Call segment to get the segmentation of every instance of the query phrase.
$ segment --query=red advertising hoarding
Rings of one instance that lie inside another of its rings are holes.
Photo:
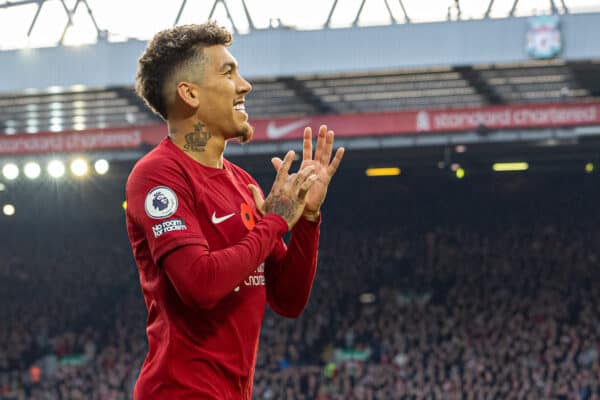
[[[566,127],[600,125],[600,101],[591,103],[564,103],[502,106],[456,109],[433,109],[375,113],[305,116],[268,119],[251,119],[251,123],[255,128],[254,141],[267,141],[300,139],[305,126],[311,126],[315,132],[320,124],[326,124],[335,131],[338,137],[358,137],[386,135],[409,135],[438,134],[462,131],[472,131],[482,126],[492,130],[501,129],[505,130],[531,128]],[[156,145],[166,134],[166,124],[154,124],[85,131],[68,131],[57,133],[48,132],[33,134],[3,135],[0,139],[0,155],[13,155],[136,149],[143,144]]]

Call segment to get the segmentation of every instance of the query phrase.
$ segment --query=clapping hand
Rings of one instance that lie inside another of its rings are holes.
[[[257,210],[262,214],[273,213],[279,215],[286,220],[289,229],[291,229],[302,215],[305,209],[307,195],[310,189],[316,182],[318,178],[314,172],[315,168],[310,165],[297,173],[289,174],[289,170],[295,156],[294,151],[289,151],[281,162],[274,183],[268,196],[263,200],[259,189],[253,184],[247,185],[252,193]]]
[[[326,197],[328,186],[333,176],[336,172],[340,164],[344,154],[344,148],[338,148],[332,161],[331,158],[334,140],[334,131],[328,130],[326,125],[321,125],[319,129],[314,157],[312,150],[312,131],[310,127],[306,127],[304,131],[302,164],[299,171],[301,172],[310,167],[313,168],[312,173],[316,175],[316,179],[306,194],[305,205],[303,216],[308,219],[314,221],[319,217],[321,207]],[[276,170],[279,171],[284,161],[277,157],[271,160]]]

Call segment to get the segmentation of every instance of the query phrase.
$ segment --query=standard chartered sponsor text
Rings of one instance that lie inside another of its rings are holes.
[[[131,147],[141,144],[141,133],[138,129],[134,131],[126,132],[113,132],[90,134],[75,134],[67,136],[66,145],[67,149],[84,148],[88,149],[93,148],[122,147]]]
[[[458,112],[441,113],[434,116],[434,128],[439,129],[446,129],[470,127],[476,127],[481,124],[488,126],[507,126],[511,124],[511,109],[506,110],[492,111],[480,111]]]
[[[456,129],[475,128],[480,125],[492,127],[506,127],[530,125],[584,124],[597,122],[597,106],[593,105],[573,107],[525,108],[480,111],[448,112],[437,113],[433,118],[433,128],[438,130],[445,129]]]
[[[28,137],[18,138],[3,138],[0,141],[0,153],[5,154],[27,152],[49,152],[62,151],[64,148],[64,138],[61,136],[51,137],[53,136],[41,137],[32,136]]]
[[[37,153],[75,151],[111,148],[131,148],[139,146],[142,142],[142,133],[138,130],[132,131],[114,132],[76,133],[63,134],[59,133],[54,134],[32,135],[17,137],[5,137],[0,139],[0,154]]]
[[[244,284],[247,286],[264,286],[265,284],[264,267],[264,263],[263,263],[259,265],[259,266],[254,272],[254,274],[249,276],[249,277],[244,280]]]
[[[526,109],[514,111],[513,119],[515,124],[542,124],[573,123],[579,123],[596,122],[596,106],[588,106],[587,107],[553,108],[555,107],[544,109]]]

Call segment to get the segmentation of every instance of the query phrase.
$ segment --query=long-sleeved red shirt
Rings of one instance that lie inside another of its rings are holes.
[[[282,239],[288,228],[284,218],[271,214],[262,217],[257,212],[247,185],[256,181],[240,168],[225,160],[223,169],[206,167],[190,158],[166,138],[152,151],[136,164],[127,182],[127,227],[148,312],[147,331],[149,350],[135,388],[135,399],[250,399],[260,330],[266,302],[279,314],[290,317],[297,317],[307,304],[315,274],[320,223],[301,219],[293,229],[288,249]]]

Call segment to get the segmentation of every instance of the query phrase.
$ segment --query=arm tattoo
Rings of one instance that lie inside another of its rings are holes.
[[[274,194],[268,198],[265,205],[266,212],[274,213],[279,215],[288,221],[292,219],[296,211],[297,205],[298,207],[297,201],[295,201],[286,196],[283,196],[278,194]]]
[[[204,129],[206,125],[199,123],[194,126],[194,132],[189,133],[185,135],[185,139],[186,143],[184,146],[184,151],[189,152],[204,152],[208,141],[211,137],[211,135],[208,131]]]

